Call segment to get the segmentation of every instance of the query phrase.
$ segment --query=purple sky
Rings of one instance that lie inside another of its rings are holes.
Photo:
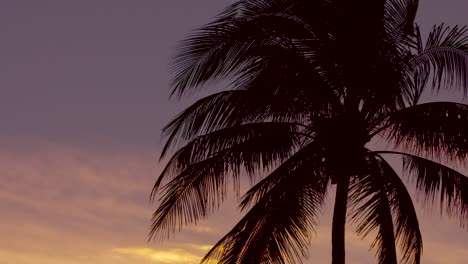
[[[155,206],[149,204],[148,197],[152,184],[162,165],[155,162],[161,145],[160,134],[163,125],[195,98],[178,103],[169,99],[168,59],[174,52],[176,43],[184,38],[191,30],[207,22],[231,1],[225,0],[74,0],[2,0],[0,5],[0,209],[2,216],[0,223],[0,264],[86,263],[95,264],[121,263],[158,264],[194,263],[229,227],[239,215],[231,211],[232,205],[198,227],[191,227],[164,244],[146,243],[150,215]],[[468,258],[466,230],[459,229],[456,222],[440,218],[434,209],[435,216],[420,214],[425,245],[424,264],[460,263]],[[422,0],[420,6],[418,21],[426,31],[435,23],[468,25],[468,2],[464,0]],[[329,207],[322,221],[317,239],[313,241],[313,254],[319,263],[329,263]],[[361,241],[350,233],[348,243],[349,263],[373,263],[372,253],[367,253],[369,241]]]

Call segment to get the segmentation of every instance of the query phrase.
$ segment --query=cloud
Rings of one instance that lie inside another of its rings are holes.
[[[158,263],[165,264],[165,263],[172,264],[182,263],[187,264],[192,264],[199,263],[202,257],[188,252],[182,249],[172,249],[163,251],[150,248],[113,248],[112,252],[134,256],[154,261],[154,263]]]
[[[216,234],[220,233],[213,228],[208,226],[201,225],[197,225],[195,226],[189,226],[187,229],[194,232],[201,233],[210,233]]]
[[[203,245],[187,243],[185,244],[183,244],[183,246],[188,248],[200,251],[206,252],[210,250],[213,246],[214,245]]]

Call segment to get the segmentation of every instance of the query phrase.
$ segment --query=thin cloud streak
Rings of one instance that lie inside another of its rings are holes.
[[[200,262],[202,256],[198,256],[188,252],[182,249],[172,249],[164,251],[157,250],[150,248],[113,248],[112,252],[134,256],[140,257],[146,259],[154,261],[154,263],[171,264],[176,264],[180,263],[189,264],[195,264]]]

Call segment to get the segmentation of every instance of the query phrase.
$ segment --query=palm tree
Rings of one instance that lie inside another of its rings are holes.
[[[241,174],[248,176],[253,186],[243,195],[240,205],[247,214],[208,253],[202,262],[214,260],[218,263],[294,263],[306,256],[306,246],[311,232],[316,226],[316,216],[331,186],[337,185],[332,228],[332,264],[345,263],[344,233],[347,214],[357,223],[357,231],[359,235],[377,234],[373,243],[379,263],[397,263],[397,245],[404,263],[420,263],[422,241],[418,222],[411,198],[397,171],[388,164],[387,156],[402,156],[403,173],[415,181],[417,189],[429,204],[440,203],[441,208],[465,225],[468,220],[468,178],[456,170],[457,165],[465,164],[468,150],[468,105],[454,102],[419,102],[425,91],[431,89],[436,92],[447,87],[467,92],[468,60],[467,27],[435,26],[424,43],[415,20],[418,0],[357,1],[328,0],[242,0],[230,6],[213,21],[182,42],[173,63],[175,73],[173,94],[179,97],[204,85],[223,80],[231,81],[225,90],[202,98],[175,117],[164,129],[167,141],[162,153],[163,158],[173,147],[178,148],[156,182],[152,194],[153,199],[163,182],[161,203],[154,214],[150,236],[167,236],[185,225],[196,223],[218,208],[230,187],[239,194]],[[380,144],[370,144],[373,139],[384,140],[390,147],[379,149]]]

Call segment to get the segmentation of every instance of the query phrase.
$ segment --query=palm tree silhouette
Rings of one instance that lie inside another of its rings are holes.
[[[331,185],[337,185],[332,230],[332,264],[345,264],[344,236],[347,208],[353,209],[348,214],[357,224],[357,233],[365,237],[371,232],[377,234],[373,244],[379,263],[397,263],[397,244],[404,263],[420,263],[422,242],[418,221],[412,201],[402,180],[384,157],[393,155],[402,157],[404,172],[416,181],[416,188],[430,204],[438,202],[447,213],[459,218],[462,225],[467,224],[468,178],[454,169],[455,165],[465,163],[468,150],[468,105],[454,102],[438,102],[420,103],[421,96],[427,88],[436,92],[448,86],[467,92],[468,60],[468,40],[466,27],[435,26],[424,43],[419,28],[414,23],[418,0],[361,1],[327,0],[244,0],[232,4],[211,23],[200,29],[181,43],[173,64],[175,73],[173,94],[179,97],[204,85],[221,80],[232,80],[227,89],[200,99],[172,120],[164,129],[167,140],[161,158],[172,148],[179,146],[156,182],[151,197],[155,196],[163,181],[161,204],[154,213],[150,236],[169,235],[178,228],[205,218],[222,203],[230,186],[239,191],[241,175],[247,175],[254,184],[242,198],[241,208],[248,211],[238,224],[209,251],[202,262],[214,260],[218,263],[294,263],[306,256],[306,247],[311,230],[316,227],[316,216]],[[378,145],[368,143],[376,138],[383,140],[392,147],[379,150]]]

